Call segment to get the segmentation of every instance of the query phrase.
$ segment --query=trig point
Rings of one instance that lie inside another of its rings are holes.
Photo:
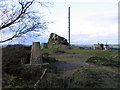
[[[41,51],[40,48],[40,42],[33,42],[32,44],[31,53],[30,62],[31,66],[33,64],[43,64]]]

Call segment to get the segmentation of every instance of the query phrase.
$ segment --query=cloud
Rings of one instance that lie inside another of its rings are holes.
[[[7,1],[9,0],[0,0],[0,2]]]
[[[110,43],[117,43],[118,37],[118,21],[117,17],[118,13],[117,8],[117,0],[79,0],[66,0],[68,2],[76,2],[70,4],[71,6],[71,43],[76,44],[90,44],[101,42],[101,43],[105,43],[106,41]],[[46,42],[49,37],[50,33],[55,33],[66,38],[68,38],[68,7],[65,6],[67,5],[64,5],[65,0],[57,0],[53,0],[53,2],[63,2],[61,3],[55,3],[54,7],[50,9],[52,10],[52,12],[50,16],[49,14],[46,18],[46,20],[55,22],[49,25],[48,26],[48,30],[50,30],[37,39],[39,41],[44,41]],[[84,4],[82,3],[83,1],[84,3]],[[33,41],[35,40],[33,39],[32,39]],[[78,2],[80,3],[75,3]],[[49,0],[45,0],[47,1]]]
[[[95,5],[93,4],[88,4],[87,3],[88,7],[81,6],[82,4],[79,5],[79,3],[74,5],[74,7],[71,7],[71,29],[72,43],[79,43],[77,42],[86,43],[92,43],[101,41],[102,42],[113,40],[117,43],[118,31],[118,23],[117,16],[118,18],[117,10],[117,6],[112,7],[110,6],[117,5],[117,3],[107,3],[109,2],[105,1],[107,4],[104,4],[104,2],[103,0],[102,0],[103,4],[101,4],[97,3],[98,6],[93,6],[91,5]],[[68,13],[67,9],[64,9],[63,8],[58,12],[56,10],[58,9],[54,9],[56,13],[57,12],[57,16],[53,15],[54,24],[52,25],[50,25],[50,31],[52,32],[56,32],[58,34],[67,38],[68,36]],[[106,40],[101,39],[101,37],[105,39]],[[110,0],[113,1],[115,0]],[[92,6],[93,7],[89,7],[91,6]],[[93,1],[95,0],[91,0]],[[64,8],[66,7],[62,6],[64,7]],[[73,37],[74,35],[74,39]],[[106,7],[108,8],[105,8]],[[60,14],[61,13],[63,14]]]
[[[100,3],[105,2],[103,3],[108,2],[106,3],[114,2],[118,2],[120,0],[51,0],[54,2],[62,2],[71,3],[69,2],[73,3],[74,2],[81,3],[85,2],[83,3],[96,3],[94,2]],[[50,0],[45,0],[48,1],[52,1]]]
[[[112,24],[117,23],[118,23],[118,18],[117,14],[115,15],[107,15],[103,14],[99,14],[97,15],[87,16],[86,18],[87,20],[99,22],[104,24],[107,23],[114,23]]]
[[[110,35],[103,37],[102,34],[97,34],[96,36],[92,35],[95,37],[92,37],[88,34],[78,34],[76,35],[77,34],[71,36],[71,43],[74,44],[80,44],[78,45],[83,44],[90,44],[101,43],[105,44],[107,41],[110,45],[112,43],[116,44],[118,41],[117,36],[113,35],[112,36]],[[112,38],[111,39],[111,37],[112,37]]]
[[[26,36],[26,39],[25,37],[15,38],[12,40],[2,43],[0,43],[0,45],[11,44],[20,44],[31,45],[33,41],[34,42],[47,43],[48,42],[48,38],[43,36],[35,37],[29,38],[31,37]]]

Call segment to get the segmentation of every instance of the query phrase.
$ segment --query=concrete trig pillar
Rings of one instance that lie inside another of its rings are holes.
[[[30,62],[31,66],[33,64],[43,64],[41,51],[40,46],[40,42],[33,42],[32,44],[31,53]]]

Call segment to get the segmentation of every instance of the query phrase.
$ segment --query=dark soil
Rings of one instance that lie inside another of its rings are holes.
[[[53,53],[60,54],[67,53],[64,51],[56,51]]]
[[[52,63],[52,62],[56,62],[57,60],[55,58],[47,57],[42,57],[44,63],[45,62]]]

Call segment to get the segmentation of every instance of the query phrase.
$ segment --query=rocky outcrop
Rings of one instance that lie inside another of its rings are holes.
[[[54,33],[52,33],[51,32],[50,37],[48,41],[48,44],[52,45],[53,43],[54,45],[57,44],[68,45],[67,39],[65,39],[65,38],[58,35]]]

